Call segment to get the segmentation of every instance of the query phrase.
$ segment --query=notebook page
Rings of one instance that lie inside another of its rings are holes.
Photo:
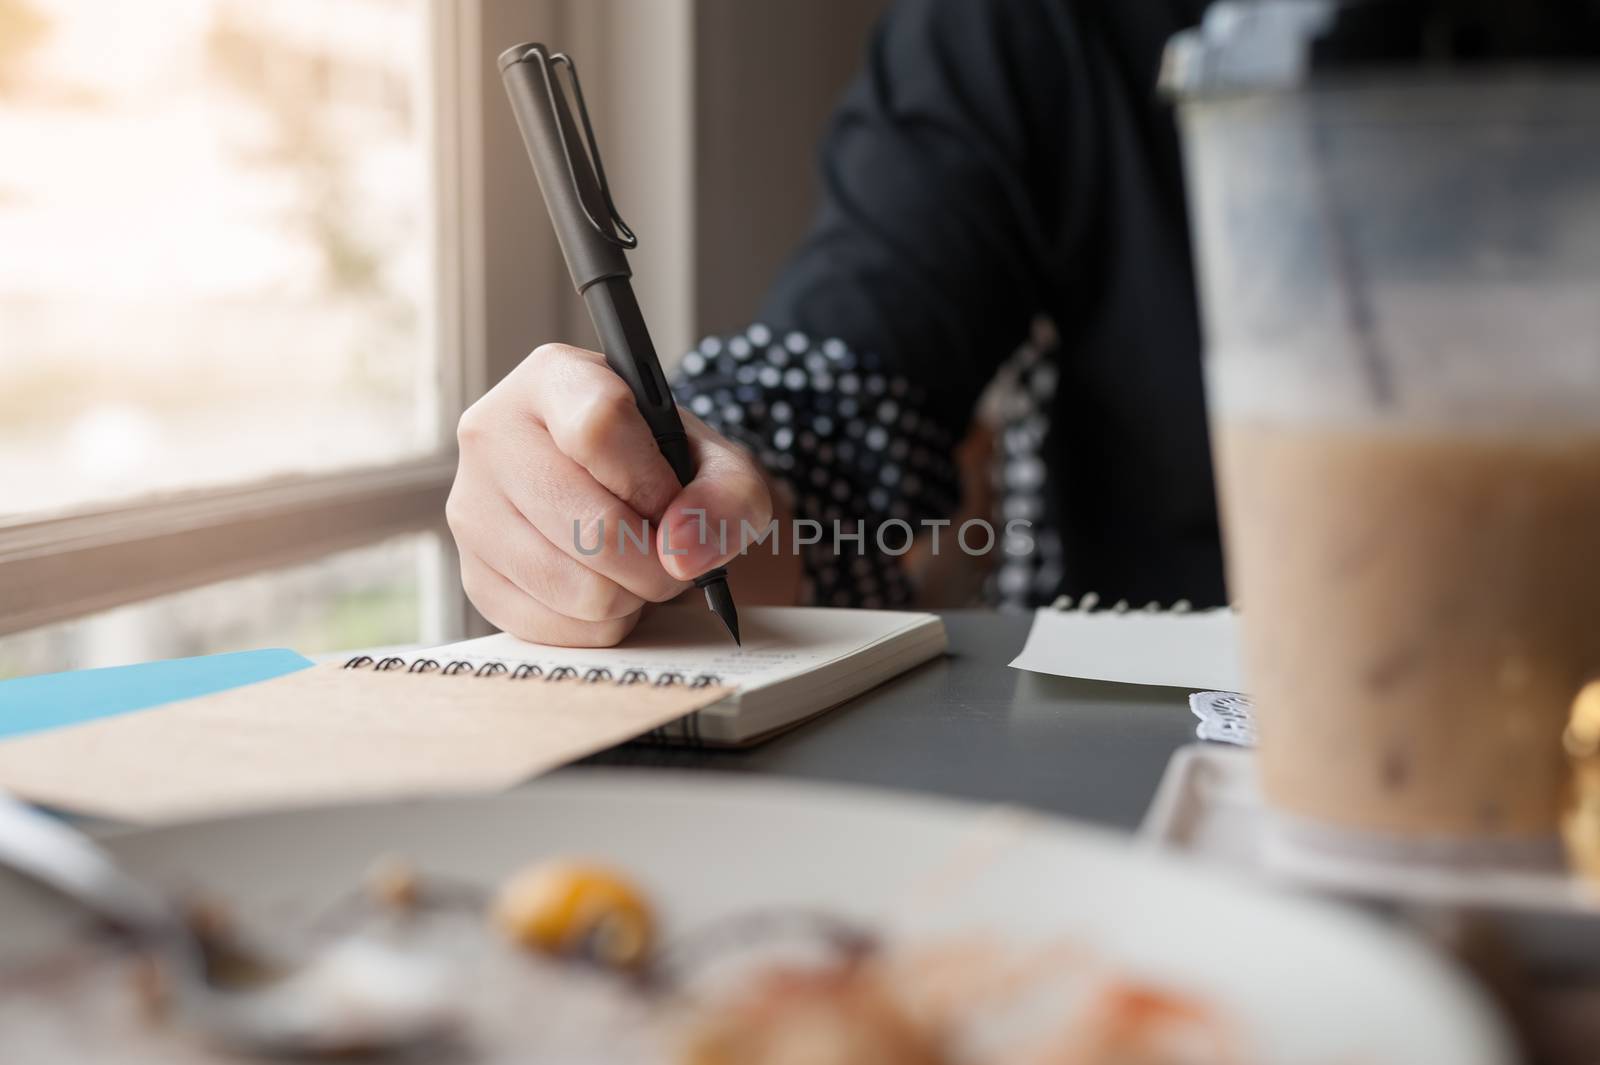
[[[1184,613],[1152,612],[1089,612],[1043,608],[1037,611],[1024,648],[1010,666],[1014,668],[1069,677],[1134,684],[1174,686],[1197,690],[1244,691],[1235,613],[1225,610]]]
[[[528,662],[546,670],[565,665],[581,672],[600,667],[619,677],[627,669],[640,669],[655,677],[670,671],[691,681],[700,676],[716,677],[719,683],[748,690],[794,676],[813,673],[925,622],[929,615],[903,612],[789,607],[740,609],[742,648],[734,644],[718,619],[701,605],[671,607],[650,611],[620,647],[601,649],[575,649],[529,644],[503,633],[414,653],[411,658],[428,657],[436,660],[501,661],[512,667]]]

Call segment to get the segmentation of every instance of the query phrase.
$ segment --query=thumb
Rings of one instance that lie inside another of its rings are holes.
[[[668,504],[661,516],[657,547],[663,567],[678,580],[691,580],[738,555],[746,527],[764,531],[774,512],[769,487],[759,467],[745,451],[720,436],[687,413],[683,418],[697,459],[696,475]]]

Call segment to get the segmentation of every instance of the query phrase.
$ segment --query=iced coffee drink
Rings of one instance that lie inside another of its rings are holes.
[[[1421,5],[1214,4],[1198,26],[1172,38],[1161,81],[1178,108],[1203,323],[1205,375],[1231,595],[1240,610],[1248,688],[1258,710],[1260,779],[1275,814],[1273,844],[1324,841],[1384,858],[1551,859],[1568,781],[1561,732],[1582,683],[1600,674],[1600,47],[1551,5]]]
[[[1585,680],[1600,675],[1600,430],[1399,428],[1376,424],[1336,427],[1224,418],[1215,429],[1231,589],[1244,614],[1248,678],[1259,710],[1261,782],[1274,808],[1324,824],[1405,837],[1508,839],[1553,833],[1563,799],[1565,773],[1560,736],[1572,699]]]

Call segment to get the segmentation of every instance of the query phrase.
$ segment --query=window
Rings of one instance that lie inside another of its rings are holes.
[[[36,512],[109,503],[159,492],[390,462],[434,452],[440,444],[438,339],[435,334],[427,3],[421,0],[144,0],[137,4],[85,4],[76,0],[0,0],[0,136],[7,158],[0,179],[0,513]]]
[[[488,373],[463,323],[463,279],[474,218],[463,143],[475,144],[478,0],[145,0],[137,4],[87,4],[77,0],[0,0],[0,474],[0,671],[31,672],[272,642],[328,651],[343,642],[441,640],[458,635],[466,615],[441,515],[453,468],[453,428],[472,382]],[[253,621],[249,603],[274,605],[266,625]],[[359,604],[384,604],[390,619],[382,623]]]

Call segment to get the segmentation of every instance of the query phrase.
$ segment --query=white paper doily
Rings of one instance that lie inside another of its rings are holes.
[[[1233,692],[1207,691],[1190,694],[1190,708],[1199,721],[1195,732],[1199,739],[1249,748],[1256,746],[1256,733],[1251,702],[1247,696]]]

